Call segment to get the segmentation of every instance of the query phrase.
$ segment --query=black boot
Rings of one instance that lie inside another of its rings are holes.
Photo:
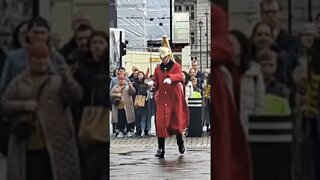
[[[164,152],[165,146],[165,138],[159,137],[158,138],[158,149],[156,155],[155,153],[155,157],[162,158],[164,158],[165,150]]]
[[[148,130],[144,130],[144,134],[145,136],[149,136],[149,131]]]
[[[180,154],[184,154],[185,150],[184,142],[182,138],[182,135],[180,134],[178,135],[176,135],[177,142]]]
[[[142,130],[141,129],[137,129],[135,135],[136,136],[140,137],[142,133]]]

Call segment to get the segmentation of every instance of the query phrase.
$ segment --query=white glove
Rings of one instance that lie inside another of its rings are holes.
[[[147,82],[147,85],[151,86],[154,85],[154,81],[150,80],[152,81]]]
[[[172,82],[170,78],[167,78],[162,82],[166,84],[171,84]]]

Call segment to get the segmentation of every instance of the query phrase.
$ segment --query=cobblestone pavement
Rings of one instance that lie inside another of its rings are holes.
[[[169,138],[166,139],[166,153],[164,159],[158,159],[154,157],[157,147],[157,140],[155,137],[149,138],[111,138],[110,161],[110,179],[113,180],[143,180],[151,179],[160,180],[187,180],[191,179],[208,180],[210,179],[210,137],[206,135],[204,137],[198,138],[186,138],[185,141],[186,151],[184,155],[179,155],[175,137]]]

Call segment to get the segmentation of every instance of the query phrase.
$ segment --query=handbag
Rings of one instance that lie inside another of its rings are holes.
[[[138,108],[140,107],[144,107],[145,105],[146,100],[146,96],[140,95],[136,95],[134,103],[134,106]]]
[[[16,141],[18,142],[22,142],[28,140],[31,136],[32,132],[35,130],[35,126],[34,122],[37,117],[36,110],[35,112],[25,115],[25,118],[24,118],[12,123],[11,126],[11,132],[14,136]],[[46,81],[39,87],[39,91],[36,97],[36,102],[39,103],[41,96],[47,83],[47,81]],[[39,108],[39,107],[40,106],[36,107]]]
[[[87,143],[95,143],[93,144],[101,143],[105,143],[109,142],[109,111],[106,107],[98,106],[93,106],[95,94],[95,86],[94,84],[92,90],[91,95],[91,101],[89,106],[84,107],[81,120],[78,136],[80,140],[81,141]]]

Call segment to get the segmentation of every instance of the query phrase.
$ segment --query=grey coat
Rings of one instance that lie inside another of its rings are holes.
[[[128,124],[129,123],[135,122],[135,113],[134,108],[132,95],[135,94],[136,91],[134,87],[130,88],[129,85],[126,85],[123,90],[122,93],[121,92],[121,89],[119,85],[117,84],[111,89],[110,94],[110,98],[113,99],[118,96],[115,95],[118,93],[121,93],[121,96],[122,102],[123,100],[124,107],[126,114]],[[118,121],[118,109],[113,103],[112,112],[112,123],[117,123]]]
[[[63,81],[60,75],[51,73],[47,80],[39,100],[37,113],[42,129],[48,152],[49,152],[54,180],[81,180],[78,155],[76,143],[76,138],[72,120],[72,116],[68,105],[76,102],[80,100],[82,96],[82,90],[78,84],[72,79],[67,81]],[[25,103],[33,97],[31,75],[26,71],[13,79],[5,91],[2,98],[2,107],[5,114],[12,114],[9,117],[10,121],[17,121],[25,119],[28,115],[23,111]],[[26,180],[26,142],[18,143],[11,134],[9,142],[7,172],[7,180]]]

